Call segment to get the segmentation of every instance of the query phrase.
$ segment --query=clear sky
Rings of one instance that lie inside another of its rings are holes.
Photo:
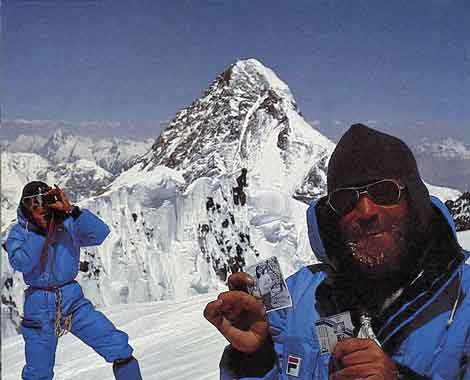
[[[150,122],[171,119],[179,109],[191,103],[219,73],[238,59],[254,57],[275,71],[290,87],[306,119],[328,130],[330,136],[337,134],[348,124],[360,121],[419,136],[454,136],[470,143],[470,1],[463,0],[305,1],[208,0],[202,1],[77,1],[24,1],[2,0],[2,119],[93,120]]]

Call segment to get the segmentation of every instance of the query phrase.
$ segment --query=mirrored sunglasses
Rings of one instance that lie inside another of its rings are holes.
[[[28,207],[39,207],[41,208],[48,204],[51,204],[60,200],[58,196],[56,194],[44,193],[40,193],[32,195],[23,197],[22,202]]]
[[[328,204],[337,214],[344,215],[353,210],[360,199],[361,195],[366,194],[375,204],[383,206],[394,205],[400,201],[402,192],[406,187],[391,179],[385,179],[367,185],[362,187],[356,187],[340,188],[328,195]]]

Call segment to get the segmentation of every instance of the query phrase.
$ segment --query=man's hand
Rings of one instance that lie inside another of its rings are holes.
[[[207,304],[204,313],[204,317],[217,328],[232,345],[237,350],[248,353],[257,351],[262,345],[268,334],[268,325],[264,306],[252,296],[243,291],[234,289],[246,289],[247,285],[253,284],[253,279],[246,273],[239,272],[231,275],[228,281],[230,291],[222,293],[218,296],[218,299]]]
[[[61,189],[56,185],[55,184],[55,189],[50,190],[47,194],[51,194],[56,195],[59,199],[60,200],[46,206],[50,208],[64,213],[69,213],[73,210],[73,206],[70,202],[68,198],[62,189]]]
[[[340,342],[336,345],[331,359],[332,361],[330,369],[330,380],[362,379],[379,380],[397,380],[397,369],[395,364],[388,356],[374,341],[367,339],[350,338]]]

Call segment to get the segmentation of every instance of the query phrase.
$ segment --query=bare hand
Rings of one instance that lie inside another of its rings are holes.
[[[230,291],[219,294],[218,299],[207,304],[204,313],[205,318],[217,328],[232,345],[237,350],[248,353],[257,351],[262,345],[268,334],[268,325],[264,306],[252,296],[243,291],[237,290],[230,290]],[[235,289],[246,288],[247,285],[253,283],[253,279],[246,273],[239,272],[231,275],[228,281],[230,289]]]
[[[367,339],[350,338],[340,342],[336,345],[332,357],[332,366],[330,369],[330,380],[337,380],[362,379],[366,378],[372,380],[397,380],[397,369],[395,364],[389,357],[374,341]]]
[[[248,292],[248,286],[253,286],[255,282],[253,278],[247,273],[243,272],[236,272],[232,274],[231,274],[228,279],[228,286],[230,290],[238,290],[246,292]]]
[[[46,206],[50,208],[61,212],[68,213],[72,211],[73,207],[68,198],[62,189],[61,189],[56,185],[55,184],[55,189],[50,190],[47,194],[56,195],[59,199],[59,200]]]

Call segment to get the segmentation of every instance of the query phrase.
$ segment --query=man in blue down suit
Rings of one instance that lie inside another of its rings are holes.
[[[204,315],[231,343],[224,352],[221,363],[221,379],[228,379],[343,380],[350,379],[391,380],[443,380],[470,379],[470,267],[467,253],[458,245],[454,224],[448,211],[438,199],[430,196],[420,177],[415,160],[409,148],[399,139],[379,132],[360,124],[355,124],[342,136],[330,160],[327,175],[328,195],[311,204],[306,213],[311,246],[320,264],[304,268],[287,279],[294,306],[266,314],[262,305],[241,289],[252,280],[246,273],[235,273],[229,279],[230,291],[220,294],[217,300],[207,304]],[[370,335],[355,335],[337,342],[326,351],[317,335],[316,324],[320,318],[349,314],[356,333],[366,327]]]
[[[56,348],[60,336],[69,331],[90,346],[108,362],[112,362],[115,378],[119,380],[142,380],[138,363],[132,355],[133,348],[128,344],[127,334],[115,328],[113,324],[86,299],[79,284],[74,280],[78,272],[80,253],[80,247],[100,245],[110,232],[108,226],[100,219],[89,211],[72,206],[64,192],[58,188],[53,189],[43,182],[35,181],[27,184],[23,190],[17,214],[17,224],[11,229],[6,244],[10,264],[16,270],[22,272],[25,283],[29,286],[25,292],[24,315],[21,326],[25,344],[26,363],[22,372],[22,380],[52,380]]]

